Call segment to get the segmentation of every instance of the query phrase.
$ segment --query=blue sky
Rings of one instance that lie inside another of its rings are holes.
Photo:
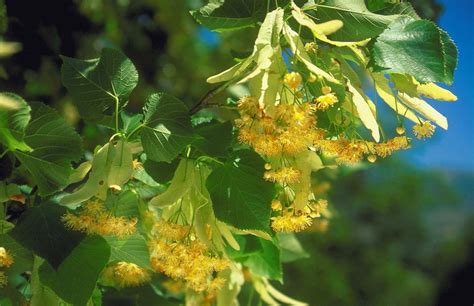
[[[473,57],[474,53],[474,0],[451,1],[447,0],[438,1],[443,4],[445,9],[439,21],[440,26],[452,37],[458,48],[458,63],[452,86],[448,87],[452,92],[458,96],[458,101],[453,103],[432,101],[433,106],[448,118],[449,127],[447,131],[437,128],[436,137],[430,140],[415,143],[413,150],[403,154],[408,157],[416,164],[424,168],[429,167],[451,170],[464,170],[474,172],[474,79],[473,75],[474,71]]]

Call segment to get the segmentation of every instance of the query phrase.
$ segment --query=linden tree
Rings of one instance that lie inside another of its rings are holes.
[[[431,137],[437,128],[448,129],[447,119],[425,100],[456,101],[456,96],[436,83],[452,84],[458,52],[449,35],[431,22],[420,18],[409,3],[393,1],[334,0],[312,1],[215,0],[190,13],[197,22],[213,31],[230,33],[251,27],[258,29],[251,52],[207,79],[215,88],[189,109],[180,99],[158,89],[144,101],[142,113],[129,113],[126,105],[140,78],[132,60],[118,49],[104,48],[96,59],[79,59],[62,56],[62,83],[72,97],[82,120],[106,127],[110,139],[90,152],[83,151],[84,135],[79,135],[56,110],[40,102],[27,101],[8,90],[0,94],[0,146],[2,154],[16,170],[0,184],[0,304],[5,305],[102,305],[103,297],[127,297],[137,305],[238,305],[240,288],[247,282],[255,289],[261,302],[271,305],[281,304],[306,305],[307,301],[298,301],[276,290],[273,282],[283,282],[282,263],[308,256],[294,234],[308,229],[331,216],[331,206],[318,172],[383,159],[397,151],[409,149],[412,142]],[[215,93],[240,87],[240,96],[229,94],[229,100],[215,99]],[[26,208],[19,218],[12,218],[9,207],[23,204]],[[387,128],[385,120],[394,117],[398,127]]]

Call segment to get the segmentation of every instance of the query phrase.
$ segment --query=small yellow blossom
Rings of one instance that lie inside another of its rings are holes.
[[[320,96],[316,98],[314,102],[316,103],[316,108],[323,111],[326,110],[331,107],[336,103],[338,102],[338,100],[337,96],[333,93],[329,93]]]
[[[298,182],[300,178],[301,174],[302,173],[298,170],[291,167],[284,167],[280,169],[275,171],[266,171],[264,174],[264,179],[268,181],[275,182],[276,182],[282,185],[285,185]]]
[[[134,170],[137,170],[143,168],[143,166],[142,162],[141,162],[136,159],[134,159],[132,163],[132,166]]]
[[[316,53],[317,51],[317,47],[318,49],[316,42],[309,42],[307,43],[306,43],[304,47],[307,52]]]
[[[13,258],[9,253],[4,247],[0,247],[0,267],[6,267],[6,268],[10,267],[13,263],[14,262]]]
[[[103,273],[103,277],[120,287],[127,287],[138,286],[146,283],[151,280],[151,273],[135,264],[121,261],[109,265],[104,269]]]
[[[377,159],[377,156],[373,154],[372,154],[368,156],[367,159],[370,163],[374,163]]]
[[[405,128],[403,127],[397,127],[396,129],[396,133],[399,135],[401,135],[405,134]]]
[[[415,135],[418,139],[422,139],[429,138],[434,134],[435,130],[435,126],[433,125],[428,121],[424,121],[420,123],[413,126],[413,131]]]
[[[309,215],[305,214],[296,215],[292,212],[288,211],[279,216],[273,217],[271,219],[272,221],[271,226],[275,232],[299,232],[309,227],[312,223],[312,219]]]
[[[332,88],[329,86],[323,86],[321,89],[321,91],[323,94],[324,95],[330,94],[332,92]]]
[[[133,218],[129,219],[122,216],[113,216],[105,207],[102,203],[96,200],[86,202],[81,212],[77,215],[69,212],[62,216],[62,220],[68,228],[77,231],[83,232],[91,235],[95,234],[104,235],[113,235],[119,237],[124,237],[133,234],[136,230],[137,218]]]
[[[284,78],[283,82],[289,87],[293,90],[296,90],[300,85],[302,81],[302,79],[301,75],[297,72],[290,72],[292,73],[287,73],[284,77]]]
[[[271,205],[271,209],[274,211],[281,211],[282,209],[282,205],[280,201],[275,199],[275,200],[272,201]]]
[[[384,143],[375,144],[374,147],[375,153],[379,156],[384,158],[392,154],[393,152],[398,151],[404,149],[408,149],[410,146],[408,138],[405,136],[398,136],[391,139],[390,139]]]
[[[311,213],[310,211],[310,216],[313,218],[318,218],[321,216],[321,212],[326,209],[328,205],[328,201],[324,199],[320,199],[315,203],[313,203],[310,207]]]

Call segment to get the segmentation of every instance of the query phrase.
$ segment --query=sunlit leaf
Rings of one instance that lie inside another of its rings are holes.
[[[453,80],[453,75],[457,62],[457,48],[447,33],[438,28],[434,23],[426,20],[415,20],[409,17],[405,17],[397,20],[377,38],[371,49],[372,61],[376,71],[382,71],[386,73],[395,73],[408,74],[414,76],[419,82],[440,82],[451,84]]]
[[[241,29],[255,26],[260,19],[265,15],[267,8],[267,1],[261,0],[211,0],[209,3],[198,10],[191,11],[191,15],[196,19],[196,21],[210,29],[218,32]]]

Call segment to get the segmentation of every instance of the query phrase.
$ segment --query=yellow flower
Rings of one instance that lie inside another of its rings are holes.
[[[318,77],[315,75],[311,73],[308,78],[308,82],[313,83],[318,80]]]
[[[151,274],[146,270],[133,263],[119,262],[113,265],[115,280],[117,284],[121,287],[139,286],[150,281],[151,279]]]
[[[401,135],[405,134],[405,128],[403,127],[397,127],[396,129],[396,133],[399,135]]]
[[[272,217],[271,219],[272,221],[271,226],[275,232],[299,232],[309,227],[312,223],[312,218],[306,214],[294,215],[293,212],[287,211],[280,216]]]
[[[418,139],[422,139],[429,138],[433,135],[435,130],[435,126],[433,125],[428,121],[424,121],[420,123],[413,126],[413,131],[415,135]]]
[[[292,73],[287,73],[284,77],[284,78],[283,82],[292,89],[295,90],[299,87],[302,81],[302,79],[301,75],[297,72],[290,72]]]
[[[373,154],[372,154],[368,156],[367,159],[370,163],[372,163],[376,162],[377,158],[377,156]]]
[[[307,52],[309,52],[316,53],[317,51],[317,44],[314,42],[309,42],[307,43],[306,43],[304,47]]]
[[[317,109],[324,111],[331,107],[336,103],[338,102],[338,100],[337,96],[333,93],[329,93],[320,96],[315,99],[315,101]]]
[[[335,160],[340,164],[355,164],[361,161],[364,155],[364,153],[367,153],[367,146],[365,142],[361,141],[352,140],[346,146],[345,145],[339,153],[338,151],[338,158]]]
[[[136,159],[134,159],[132,163],[132,166],[134,170],[137,170],[143,168],[143,166],[142,162],[141,162]]]
[[[274,211],[281,211],[282,209],[282,205],[280,201],[275,199],[271,203],[271,209]]]
[[[4,247],[0,247],[0,267],[6,267],[6,268],[10,267],[13,263],[14,262],[13,258],[9,253]]]
[[[68,212],[62,216],[62,220],[68,228],[77,231],[83,232],[90,235],[96,234],[103,235],[113,235],[119,237],[124,237],[133,234],[136,230],[137,218],[128,219],[122,216],[117,217],[112,215],[101,202],[96,200],[94,201],[90,201],[85,204],[82,210],[78,215]]]
[[[328,201],[324,199],[319,199],[317,202],[311,205],[310,210],[311,210],[310,215],[313,218],[319,218],[321,215],[321,211],[326,209],[328,205]]]
[[[408,138],[405,136],[398,136],[391,139],[390,139],[384,143],[376,144],[374,146],[375,153],[379,156],[384,158],[392,154],[393,152],[404,149],[408,149],[410,146]]]
[[[246,96],[241,98],[238,102],[238,109],[241,113],[249,115],[250,117],[254,117],[255,115],[259,113],[259,109],[258,100],[254,97],[250,96]]]
[[[316,118],[312,112],[311,107],[309,103],[304,103],[300,105],[280,104],[275,107],[274,117],[264,114],[261,116],[255,116],[250,120],[246,119],[250,117],[247,107],[240,112],[240,119],[236,119],[236,124],[239,129],[239,133],[238,138],[241,143],[247,144],[253,147],[257,153],[270,157],[274,157],[282,155],[293,156],[307,149],[313,142],[316,138],[320,138],[321,130],[316,128]]]
[[[164,221],[160,221],[153,231],[150,243],[150,260],[152,268],[156,271],[164,274],[176,281],[182,281],[186,287],[197,292],[212,292],[219,288],[221,281],[215,278],[216,273],[224,270],[228,268],[230,264],[229,260],[213,256],[211,252],[206,245],[196,239],[190,239],[189,227],[176,224]]]
[[[332,88],[329,86],[324,86],[321,89],[321,93],[322,91],[323,95],[327,95],[331,93],[332,92]]]
[[[266,171],[264,174],[264,179],[268,181],[275,182],[276,182],[282,185],[285,185],[298,182],[300,178],[301,174],[302,173],[298,170],[291,167],[284,167],[280,169],[275,171]]]

